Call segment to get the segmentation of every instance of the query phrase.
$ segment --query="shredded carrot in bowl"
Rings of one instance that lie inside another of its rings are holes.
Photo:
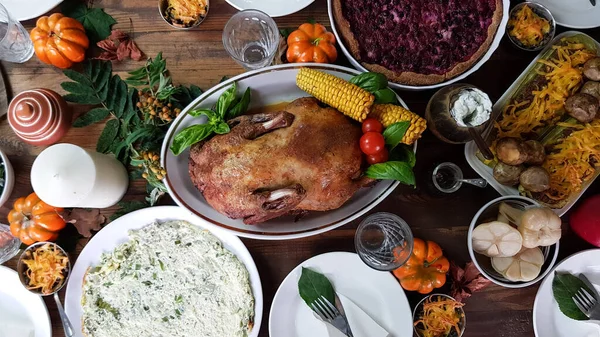
[[[65,281],[66,275],[66,271],[68,264],[68,259],[55,244],[47,243],[27,251],[22,261],[26,265],[25,275],[28,282],[26,289],[39,292],[44,295],[50,294],[62,286]]]
[[[535,47],[541,44],[545,37],[550,31],[550,24],[548,20],[535,13],[530,6],[524,5],[509,19],[509,34],[521,43],[524,47]]]
[[[450,336],[453,331],[456,336],[460,336],[462,331],[462,324],[464,313],[462,309],[464,304],[442,296],[430,296],[422,303],[422,311],[418,320],[413,323],[420,337],[445,337]]]

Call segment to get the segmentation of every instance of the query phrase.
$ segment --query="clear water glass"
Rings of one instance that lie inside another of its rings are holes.
[[[394,214],[383,212],[379,212],[369,216],[360,223],[355,235],[355,246],[358,254],[364,263],[374,269],[382,271],[392,271],[402,266],[409,258],[412,252],[413,246],[413,235],[407,223],[401,218]]]
[[[18,238],[16,238],[11,234],[9,226],[0,223],[0,264],[5,262],[16,256],[20,248],[21,242]]]
[[[248,70],[258,69],[267,66],[271,64],[279,46],[279,32],[276,24],[272,18],[263,12],[251,9],[241,11],[232,16],[225,26],[222,37],[223,43],[226,50],[233,59],[244,68]]]
[[[13,18],[5,7],[0,2],[0,59],[6,61],[18,63],[22,63],[25,62],[31,58],[34,52],[34,48],[27,31],[20,23],[20,22]]]

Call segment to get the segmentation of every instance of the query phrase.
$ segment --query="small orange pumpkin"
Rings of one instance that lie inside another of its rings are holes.
[[[70,68],[73,64],[84,60],[86,50],[89,46],[89,40],[85,33],[83,25],[78,21],[72,18],[66,17],[59,13],[55,13],[49,16],[44,16],[39,18],[36,23],[36,27],[31,30],[30,37],[33,42],[36,55],[44,63],[53,65],[62,69]]]
[[[64,210],[61,208],[56,208],[45,203],[34,193],[28,196],[17,199],[8,215],[11,233],[25,244],[30,245],[36,242],[43,241],[53,241],[57,239],[59,231],[65,227],[66,223],[60,214]]]
[[[413,252],[407,262],[392,273],[400,280],[401,285],[405,290],[412,291],[417,291],[422,294],[427,294],[433,291],[433,289],[442,287],[446,282],[446,274],[449,269],[449,261],[443,255],[442,249],[437,243],[430,241],[426,241],[416,238],[414,240]]]
[[[309,62],[322,63],[333,63],[337,58],[337,51],[335,45],[335,37],[331,32],[327,32],[326,28],[322,25],[317,23],[313,24],[309,23],[304,23],[295,31],[290,34],[287,39],[288,49],[286,55],[288,62],[295,63]]]

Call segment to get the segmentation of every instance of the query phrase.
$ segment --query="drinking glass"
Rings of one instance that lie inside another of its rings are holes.
[[[9,260],[17,254],[21,245],[21,241],[13,236],[10,231],[9,226],[0,223],[0,264],[1,264]]]
[[[222,37],[223,43],[226,50],[233,59],[244,68],[248,70],[258,69],[270,65],[275,55],[279,45],[279,32],[276,24],[273,19],[263,12],[251,9],[241,11],[232,16],[225,26]]]
[[[25,62],[31,58],[34,52],[33,44],[30,39],[28,33],[20,23],[20,22],[13,18],[4,6],[0,2],[0,59],[11,62],[21,63]]]
[[[413,235],[407,223],[401,218],[394,214],[384,212],[380,212],[371,215],[361,222],[355,234],[355,246],[359,256],[365,264],[374,269],[382,271],[392,271],[402,266],[408,259],[412,253],[413,245]]]

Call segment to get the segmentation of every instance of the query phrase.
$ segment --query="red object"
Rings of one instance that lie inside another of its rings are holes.
[[[586,199],[570,216],[570,227],[576,234],[586,241],[595,246],[600,247],[600,194]]]
[[[387,149],[384,148],[383,150],[376,154],[367,156],[367,162],[372,165],[375,164],[380,163],[387,162],[389,158],[389,154],[387,150]]]
[[[363,121],[362,126],[362,132],[364,133],[369,132],[373,132],[382,133],[383,131],[383,126],[377,119],[373,118],[368,118]]]
[[[30,144],[38,146],[45,146],[53,144],[57,142],[63,137],[70,127],[72,118],[71,112],[66,102],[60,95],[53,91],[48,89],[36,89],[24,91],[14,97],[9,106],[7,115],[10,126],[19,138]]]
[[[378,153],[385,149],[385,140],[381,133],[373,132],[366,132],[360,139],[360,145],[361,151],[367,155],[373,155]]]

